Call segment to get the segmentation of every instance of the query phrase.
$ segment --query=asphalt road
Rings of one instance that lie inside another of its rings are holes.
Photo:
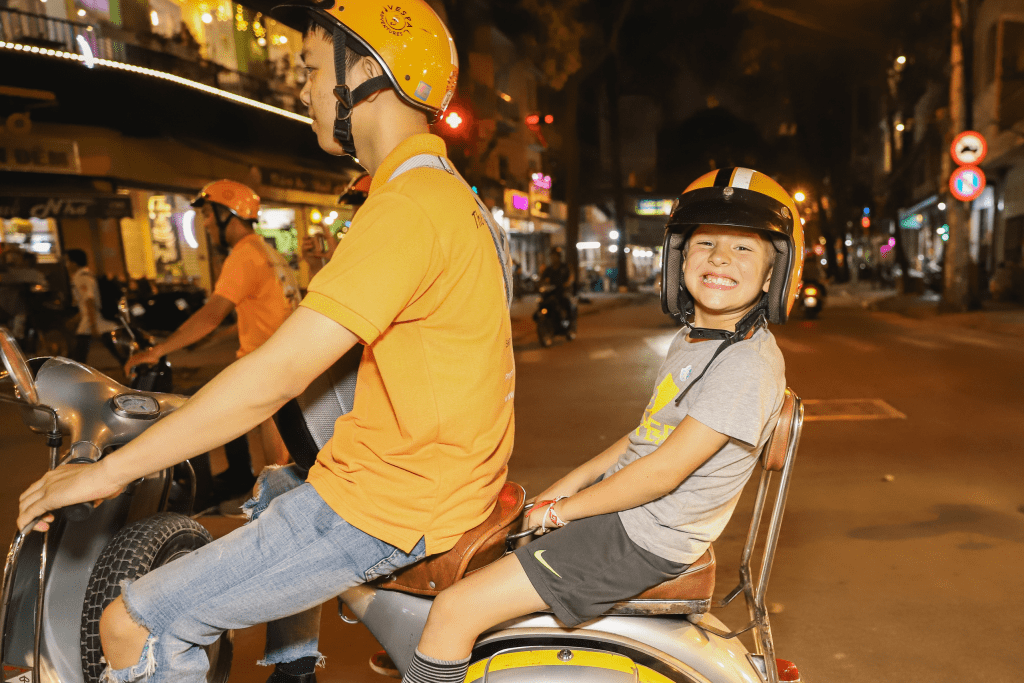
[[[788,384],[807,402],[808,415],[768,596],[778,655],[797,662],[806,680],[833,683],[892,680],[941,683],[1021,681],[1024,668],[1024,586],[1019,577],[1024,561],[1024,470],[1019,463],[1024,432],[1024,368],[1020,338],[947,325],[939,319],[917,320],[850,307],[828,307],[820,319],[773,328],[786,359]],[[650,301],[582,317],[578,340],[541,350],[532,339],[529,324],[517,325],[517,435],[510,476],[533,493],[636,426],[653,387],[654,373],[676,329]],[[0,410],[1,524],[12,530],[17,495],[46,465],[42,447],[8,407]],[[383,682],[365,663],[378,646],[362,627],[341,623],[331,605],[324,613],[322,645],[329,666],[317,673],[319,681]],[[732,588],[753,490],[751,485],[717,547],[719,566],[717,598]],[[231,683],[263,681],[270,672],[253,665],[262,645],[261,627],[238,633]],[[718,614],[731,627],[746,621],[738,602]],[[228,518],[205,518],[205,523],[219,536],[240,522]]]

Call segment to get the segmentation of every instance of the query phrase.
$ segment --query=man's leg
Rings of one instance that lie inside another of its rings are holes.
[[[135,666],[105,672],[106,681],[134,681],[150,674],[150,682],[204,683],[209,664],[203,646],[211,644],[227,629],[238,629],[286,617],[313,608],[350,587],[366,581],[368,572],[382,568],[386,573],[424,557],[423,541],[409,555],[352,527],[329,508],[310,485],[303,485],[275,499],[257,520],[216,541],[154,571],[125,587],[122,595],[125,612],[149,633]],[[278,652],[289,659],[319,656],[315,638],[308,638],[303,642],[292,642]],[[113,642],[104,642],[105,652],[117,649]]]

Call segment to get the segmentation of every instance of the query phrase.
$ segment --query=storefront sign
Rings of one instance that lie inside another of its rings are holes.
[[[180,255],[176,231],[171,219],[173,212],[173,208],[165,195],[154,195],[149,198],[148,205],[154,259],[159,263],[165,264],[174,263],[180,260]]]
[[[260,168],[261,184],[277,188],[297,190],[332,195],[342,195],[347,189],[349,184],[344,181],[315,176],[311,173],[293,172],[274,169]]]
[[[530,207],[530,199],[529,195],[521,191],[506,189],[504,197],[505,211],[506,216],[512,217],[525,218],[529,215]]]
[[[635,205],[635,214],[642,216],[658,216],[671,214],[674,200],[670,199],[637,199]]]
[[[16,139],[4,137],[0,137],[0,170],[76,174],[81,172],[77,143],[70,141],[57,139],[23,136]]]
[[[0,218],[35,218],[39,219],[56,218],[132,218],[132,209],[130,199],[124,195],[106,196],[54,197],[40,196],[0,196]]]

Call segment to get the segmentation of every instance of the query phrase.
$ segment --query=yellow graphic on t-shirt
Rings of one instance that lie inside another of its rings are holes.
[[[675,425],[663,424],[652,417],[674,400],[680,391],[673,379],[672,373],[668,373],[658,386],[646,409],[641,423],[636,431],[636,435],[649,443],[660,446],[674,429]]]

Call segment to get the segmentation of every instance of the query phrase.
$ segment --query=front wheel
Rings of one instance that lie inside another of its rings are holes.
[[[570,318],[569,324],[565,332],[565,335],[569,341],[575,340],[577,336],[577,315],[572,314]]]
[[[105,547],[93,568],[86,591],[82,615],[80,638],[82,663],[85,683],[100,683],[104,667],[99,632],[99,621],[103,611],[121,592],[121,581],[132,581],[156,568],[181,557],[209,543],[212,539],[210,533],[196,521],[176,513],[159,513],[134,523],[120,530]],[[229,674],[232,654],[232,632],[227,632],[206,649],[211,666],[207,678],[208,683],[226,683]]]
[[[553,344],[554,338],[554,331],[551,323],[547,316],[542,316],[536,320],[538,338],[539,342],[542,347],[547,348]]]

